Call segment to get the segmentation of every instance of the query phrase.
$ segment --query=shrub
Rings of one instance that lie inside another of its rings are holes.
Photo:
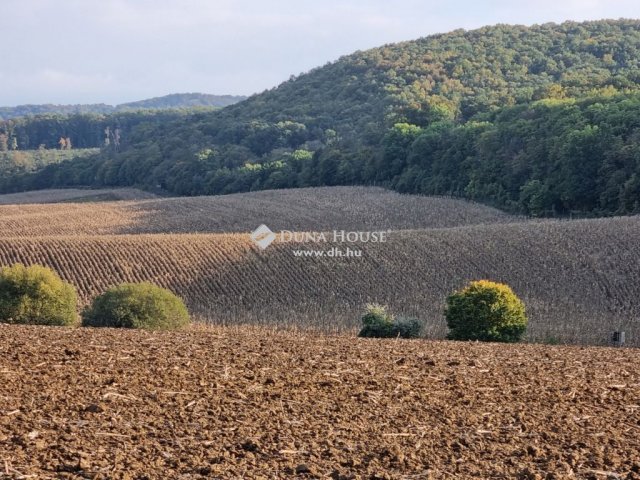
[[[371,338],[417,338],[421,336],[422,326],[421,322],[416,319],[410,318],[400,318],[396,319],[388,310],[386,306],[375,304],[368,304],[362,317],[362,322],[363,326],[359,333],[358,337]]]
[[[365,312],[361,318],[363,326],[359,334],[360,337],[371,338],[386,338],[393,337],[393,327],[394,318],[392,314],[388,312],[387,307],[379,304],[367,304],[365,308]]]
[[[393,325],[394,333],[394,337],[398,336],[401,338],[420,338],[422,335],[423,326],[422,322],[415,318],[410,318],[400,317],[395,320]]]
[[[516,342],[520,340],[526,329],[527,321],[524,304],[507,285],[484,280],[472,282],[462,290],[448,297],[445,314],[449,331],[447,338],[454,340],[473,340],[499,342]]]
[[[19,324],[57,325],[62,326],[76,324],[78,319],[77,308],[77,294],[74,287],[60,278],[57,273],[50,269],[39,265],[27,266],[20,264],[16,264],[12,266],[0,269],[0,322]]]
[[[136,284],[124,284],[114,287],[96,298],[90,308],[85,309],[82,316],[84,326],[99,327],[128,328],[139,328],[153,330],[168,330],[177,329],[187,326],[190,322],[188,311],[183,301],[170,291],[149,283],[140,283]]]

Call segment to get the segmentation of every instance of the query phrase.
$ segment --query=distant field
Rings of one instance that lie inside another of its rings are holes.
[[[640,345],[640,329],[636,320],[640,315],[640,270],[636,267],[640,252],[640,216],[609,219],[484,225],[396,232],[392,234],[388,243],[351,246],[363,250],[362,258],[300,258],[293,255],[292,250],[316,248],[326,250],[329,246],[277,243],[262,252],[253,245],[247,234],[151,235],[42,237],[0,239],[0,264],[19,262],[44,264],[54,268],[78,287],[85,302],[108,286],[125,281],[149,280],[170,288],[185,298],[194,313],[207,320],[222,323],[244,322],[316,326],[329,330],[356,327],[363,304],[372,301],[388,303],[395,312],[418,316],[428,323],[428,336],[440,338],[446,333],[442,312],[446,296],[469,280],[485,278],[507,282],[526,302],[531,320],[528,339],[542,341],[606,343],[612,330],[623,328],[632,344]]]
[[[319,231],[338,229],[360,230],[441,228],[469,225],[513,222],[515,218],[496,209],[467,201],[449,198],[403,195],[380,188],[364,187],[329,187],[289,190],[279,190],[211,197],[167,198],[115,203],[91,203],[60,205],[26,205],[0,206],[0,236],[97,235],[154,233],[198,233],[249,232],[264,223],[274,230]],[[0,196],[0,204],[78,201],[102,194],[116,195],[121,199],[139,199],[150,195],[143,192],[125,189],[101,191],[79,190],[57,190]]]
[[[150,199],[158,196],[138,189],[120,188],[118,189],[64,189],[42,190],[0,195],[0,205],[50,204],[74,202],[83,203]],[[62,206],[56,206],[48,208],[42,205],[24,210],[26,216],[37,217],[38,210],[43,214],[40,218],[45,217],[48,221],[55,220],[57,216],[59,222],[66,212]],[[0,225],[7,225],[2,221],[15,214],[16,209],[3,210],[0,206]],[[87,205],[85,213],[88,217],[95,210],[95,205]]]

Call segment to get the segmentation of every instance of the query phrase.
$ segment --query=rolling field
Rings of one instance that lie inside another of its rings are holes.
[[[264,222],[274,230],[307,231],[320,231],[336,229],[356,230],[441,228],[488,223],[502,223],[514,221],[514,217],[492,208],[458,199],[402,195],[379,188],[365,187],[329,187],[292,190],[266,191],[213,197],[169,198],[137,201],[42,205],[12,205],[0,206],[0,237],[68,235],[109,235],[155,233],[203,233],[250,232]],[[47,192],[20,194],[22,200],[30,198],[33,203],[40,203],[45,199],[69,197],[66,190]],[[139,195],[136,190],[117,190],[114,195]],[[0,203],[18,203],[10,197],[0,195]],[[86,195],[90,191],[78,190],[74,195]]]
[[[633,349],[618,349],[389,340],[385,341],[275,331],[256,327],[201,328],[174,333],[11,326],[0,325],[0,479],[199,479],[203,478],[256,479],[330,478],[337,479],[640,479],[640,423],[638,419],[640,388],[640,359]]]
[[[107,287],[122,282],[149,280],[179,293],[199,318],[218,323],[253,323],[319,327],[325,330],[356,328],[364,302],[385,302],[396,312],[419,317],[427,323],[428,336],[441,339],[446,331],[442,312],[446,296],[472,279],[487,278],[508,283],[527,304],[530,320],[529,341],[607,343],[612,330],[625,329],[630,344],[637,345],[640,333],[637,323],[640,293],[640,216],[597,220],[530,222],[391,232],[387,243],[349,245],[362,251],[359,258],[296,257],[294,251],[329,251],[335,244],[319,244],[278,242],[261,252],[246,234],[65,236],[59,237],[0,238],[0,264],[40,263],[51,267],[77,286],[84,304]]]
[[[156,198],[156,195],[138,189],[122,188],[116,189],[65,189],[43,190],[0,195],[0,206],[5,205],[38,204],[52,204],[70,202],[79,202],[83,203],[87,202],[106,201],[136,200]],[[0,218],[11,215],[11,213],[2,211]]]

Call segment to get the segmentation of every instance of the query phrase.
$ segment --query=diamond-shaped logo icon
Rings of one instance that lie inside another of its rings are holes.
[[[254,242],[261,250],[265,250],[276,238],[276,234],[272,232],[270,228],[263,224],[251,233],[251,238]]]

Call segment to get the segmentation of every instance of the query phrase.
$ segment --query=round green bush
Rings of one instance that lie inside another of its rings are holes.
[[[83,326],[98,327],[129,328],[139,328],[153,330],[168,330],[179,329],[189,325],[190,319],[188,311],[183,301],[170,291],[150,283],[139,283],[137,284],[123,284],[112,288],[95,299],[92,305],[83,312]]]
[[[527,321],[524,303],[516,296],[509,286],[485,280],[472,282],[462,290],[448,297],[445,313],[447,324],[450,330],[446,338],[454,340],[474,340],[494,342],[518,342],[526,331]]]
[[[77,305],[77,294],[74,287],[60,278],[57,273],[50,269],[39,265],[27,266],[20,264],[16,264],[12,266],[0,268],[0,322],[17,324],[48,325],[66,326],[76,324],[78,320]]]

